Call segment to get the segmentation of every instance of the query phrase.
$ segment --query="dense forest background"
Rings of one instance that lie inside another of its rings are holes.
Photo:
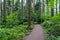
[[[29,34],[34,27],[34,22],[38,22],[41,26],[42,24],[42,26],[46,33],[46,40],[60,40],[60,0],[0,0],[0,40],[20,40],[21,39],[22,40],[25,36]]]

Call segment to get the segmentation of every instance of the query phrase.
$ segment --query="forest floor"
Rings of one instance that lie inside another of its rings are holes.
[[[27,36],[23,39],[26,40],[45,40],[45,34],[43,29],[41,25],[40,27],[40,24],[35,24],[33,29],[31,33],[29,33],[31,34]]]

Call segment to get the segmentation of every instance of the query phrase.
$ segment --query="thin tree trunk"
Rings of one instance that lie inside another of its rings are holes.
[[[56,15],[57,13],[57,2],[56,3]],[[56,1],[57,1],[57,0],[56,0]]]
[[[41,0],[39,0],[39,5],[40,17],[40,22],[42,22],[41,15],[42,11],[41,6]]]
[[[39,6],[40,13],[40,17],[41,15],[41,0],[39,0],[40,4],[39,3],[40,8]]]
[[[20,21],[22,17],[21,16],[20,10],[21,12],[20,7],[21,9],[20,4],[20,0],[16,1],[18,2],[17,6],[18,4],[18,20]],[[23,0],[21,0],[21,1],[22,1]]]
[[[60,13],[60,0],[59,1],[59,15]]]
[[[44,14],[45,10],[45,7],[44,0],[42,0],[43,2],[43,10],[42,10]]]
[[[2,0],[1,2],[1,20],[2,18]]]
[[[48,0],[46,0],[47,8],[47,13],[49,13],[49,7],[48,9],[49,5]]]
[[[24,5],[24,0],[21,0],[21,5],[22,9],[21,7],[22,13],[22,23],[23,25],[23,20],[24,12],[24,8],[23,3]]]
[[[31,24],[31,9],[30,11],[31,5],[31,0],[28,0],[28,26],[32,25]]]
[[[23,2],[24,4],[23,0],[21,0],[21,2],[22,12],[23,14]]]
[[[54,16],[54,8],[51,8],[51,17]]]
[[[4,9],[3,18],[3,22],[5,25],[6,21],[6,0],[4,0]]]
[[[18,0],[18,9],[20,12],[20,0]]]
[[[21,5],[22,9],[21,7],[22,13],[22,18],[23,16],[23,2],[24,4],[23,0],[21,0]]]
[[[53,1],[53,5],[51,4],[49,5],[53,6],[52,8],[51,6],[51,17],[54,16],[54,7],[54,3]]]
[[[14,10],[14,0],[12,0],[12,13]]]
[[[10,9],[11,5],[11,1],[9,0],[8,1],[8,6],[7,4],[8,11],[7,9],[8,16],[11,12],[11,7]]]

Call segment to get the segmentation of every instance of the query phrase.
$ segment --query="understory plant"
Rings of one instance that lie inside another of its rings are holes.
[[[50,18],[50,20],[47,20],[43,23],[42,24],[43,28],[45,29],[47,34],[49,35],[50,39],[50,40],[54,38],[56,40],[55,37],[56,39],[59,35],[60,37],[60,31],[59,33],[60,29],[60,15],[55,15],[57,16],[52,16],[54,17]],[[51,35],[52,35],[52,36],[51,37]]]

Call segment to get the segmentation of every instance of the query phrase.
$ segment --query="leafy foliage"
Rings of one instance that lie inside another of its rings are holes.
[[[8,16],[7,17],[7,25],[10,26],[8,25],[12,26],[17,25],[19,23],[18,16],[17,12],[13,13],[12,13]]]
[[[58,16],[55,16],[51,18],[49,19],[51,20],[46,21],[42,24],[48,35],[49,34],[50,35],[51,34],[55,36],[55,37],[60,36],[60,31],[59,33],[60,29],[60,17],[59,19],[60,15],[56,15]]]
[[[29,30],[31,29],[27,30],[27,27],[29,26],[25,25],[21,25],[11,28],[0,28],[0,40],[18,40],[22,39],[25,35],[29,34]],[[33,26],[34,25],[30,26],[33,27]]]

